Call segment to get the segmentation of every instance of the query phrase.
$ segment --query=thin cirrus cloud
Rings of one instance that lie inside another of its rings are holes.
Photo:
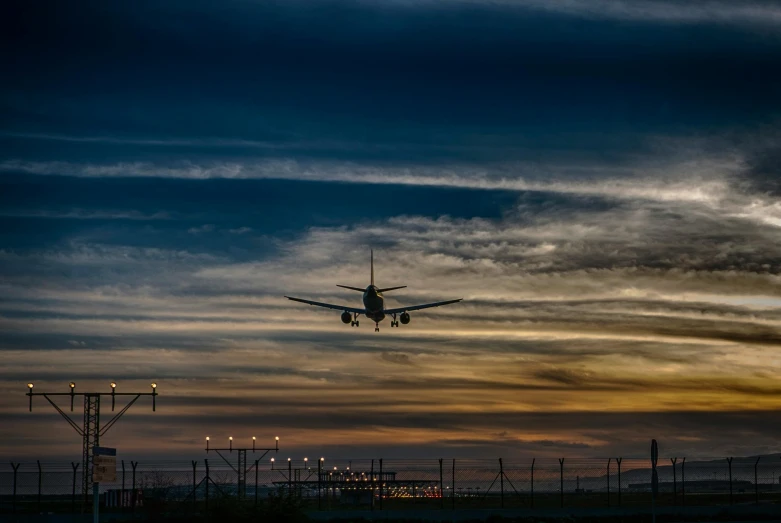
[[[738,3],[719,0],[693,3],[684,1],[658,0],[554,0],[550,1],[530,0],[500,0],[493,3],[570,15],[583,16],[591,18],[608,18],[648,22],[687,23],[715,23],[738,24],[773,25],[781,23],[781,9],[772,2],[746,2]]]
[[[780,290],[772,243],[762,243],[765,253],[752,247],[774,232],[773,226],[678,202],[638,200],[601,210],[563,208],[537,212],[529,222],[527,204],[502,220],[399,217],[358,227],[317,227],[262,262],[237,263],[225,257],[75,244],[63,251],[3,258],[5,262],[32,265],[47,259],[47,271],[60,266],[71,278],[48,277],[38,283],[12,282],[8,291],[2,327],[8,338],[3,349],[8,359],[4,383],[26,381],[29,332],[52,335],[36,343],[52,363],[64,357],[71,368],[82,368],[80,379],[94,379],[109,358],[119,368],[136,369],[120,374],[131,386],[150,376],[170,385],[171,438],[194,431],[205,418],[239,430],[243,413],[264,409],[275,430],[292,431],[291,443],[304,449],[317,431],[323,444],[337,450],[343,438],[386,438],[414,453],[415,441],[438,442],[463,452],[483,452],[497,441],[494,434],[510,430],[508,445],[518,451],[556,453],[575,444],[583,453],[603,453],[608,448],[631,448],[638,436],[629,429],[597,434],[586,422],[564,429],[550,428],[534,436],[517,427],[537,412],[556,420],[581,412],[585,420],[611,413],[628,426],[657,412],[707,411],[723,418],[750,405],[758,414],[776,406],[772,370],[779,343],[779,316],[772,306],[730,303],[730,297],[778,297]],[[461,307],[414,315],[412,330],[395,332],[392,352],[382,338],[344,329],[333,314],[297,307],[280,298],[283,292],[347,303],[355,296],[331,292],[323,282],[358,284],[366,277],[365,246],[380,241],[386,246],[378,254],[378,280],[411,285],[405,296],[388,297],[395,303],[461,296],[469,298]],[[655,421],[655,427],[676,449],[693,449],[690,435],[703,433]],[[86,263],[115,274],[110,284],[102,274],[73,271]],[[763,446],[769,434],[758,427],[750,431],[753,445]],[[56,381],[62,370],[38,368],[39,379]],[[383,416],[383,428],[370,430],[368,412]],[[705,437],[709,449],[735,448]],[[715,222],[730,241],[713,237]],[[245,402],[224,396],[239,388]],[[330,411],[323,419],[310,413],[319,407]],[[634,370],[650,366],[657,371],[652,375]],[[415,417],[433,409],[442,415]],[[154,361],[138,364],[154,350]],[[308,421],[295,423],[291,411]]]

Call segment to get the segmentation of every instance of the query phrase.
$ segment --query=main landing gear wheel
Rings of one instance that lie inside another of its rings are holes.
[[[351,322],[351,326],[355,327],[359,327],[359,321],[356,320]]]
[[[394,320],[395,321],[391,321],[390,326],[393,327],[399,327],[399,322]]]

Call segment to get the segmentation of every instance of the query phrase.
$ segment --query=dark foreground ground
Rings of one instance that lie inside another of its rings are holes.
[[[515,509],[495,510],[441,510],[392,512],[386,511],[315,512],[304,510],[294,505],[272,504],[250,509],[241,505],[227,503],[215,507],[206,514],[197,514],[190,512],[149,514],[101,514],[100,521],[104,523],[133,521],[163,523],[313,523],[324,521],[335,523],[352,523],[380,521],[390,523],[457,522],[466,523],[641,523],[654,521],[650,510],[626,509],[588,509],[520,511]],[[701,507],[664,507],[657,510],[655,521],[659,523],[700,523],[713,522],[754,523],[781,522],[781,504],[761,506]],[[27,514],[9,515],[0,515],[0,523],[87,523],[93,521],[91,514]]]

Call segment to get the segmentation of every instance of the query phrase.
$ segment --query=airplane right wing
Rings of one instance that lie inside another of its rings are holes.
[[[391,314],[407,312],[411,311],[424,309],[446,305],[456,303],[461,301],[464,299],[456,299],[454,300],[450,300],[444,301],[425,304],[417,305],[392,309],[387,309],[383,311],[386,314]]]
[[[338,305],[306,300],[287,296],[283,296],[290,300],[307,304],[320,307],[360,314],[365,314],[365,309]]]

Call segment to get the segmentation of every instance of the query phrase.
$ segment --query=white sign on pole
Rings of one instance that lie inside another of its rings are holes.
[[[96,456],[93,461],[93,482],[112,482],[116,481],[116,458],[107,456]]]
[[[99,483],[104,482],[110,483],[116,481],[116,449],[101,447],[95,447],[93,451],[93,482]]]

